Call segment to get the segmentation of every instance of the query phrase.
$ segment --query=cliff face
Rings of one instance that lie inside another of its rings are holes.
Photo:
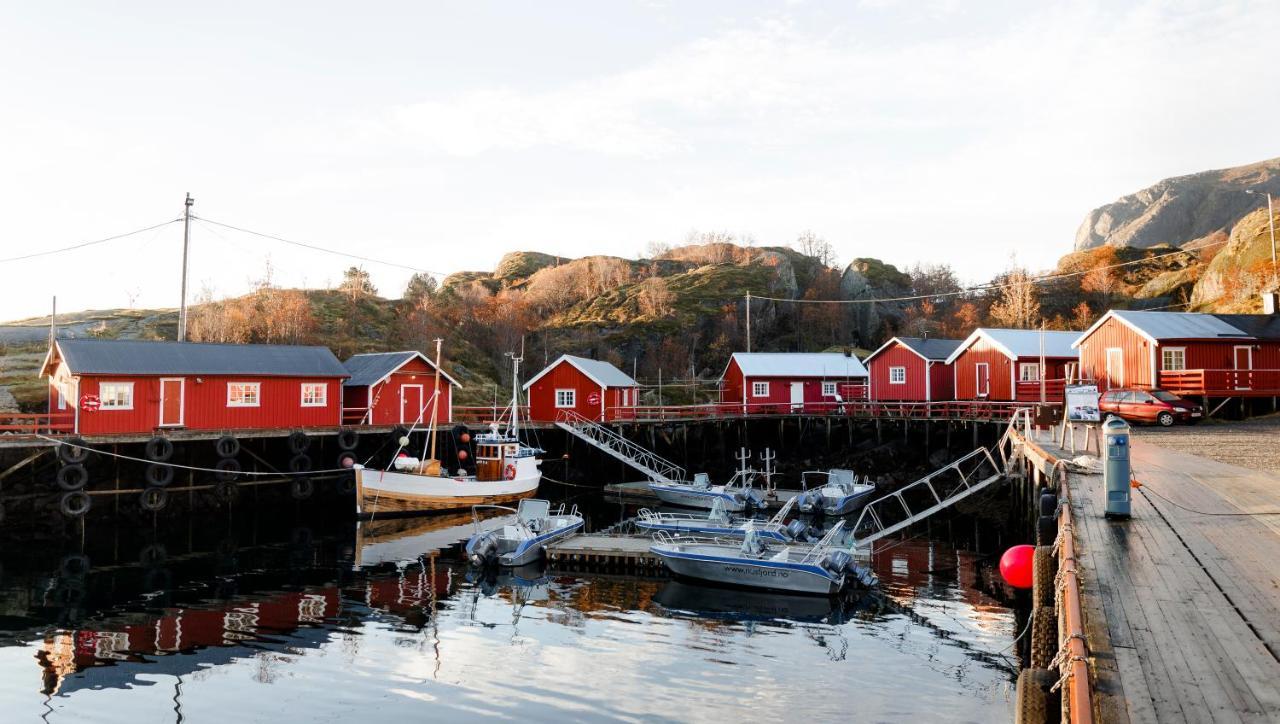
[[[1247,215],[1231,229],[1228,242],[1207,264],[1194,288],[1191,301],[1193,306],[1224,313],[1257,311],[1261,291],[1274,288],[1276,271],[1272,261],[1270,226],[1265,208],[1260,208]],[[1280,226],[1280,213],[1274,221]]]
[[[1075,250],[1105,246],[1148,248],[1160,244],[1181,247],[1198,242],[1205,243],[1215,235],[1227,233],[1244,217],[1266,202],[1261,196],[1245,194],[1247,188],[1280,196],[1280,157],[1245,166],[1197,173],[1163,180],[1147,188],[1090,211],[1076,233]]]

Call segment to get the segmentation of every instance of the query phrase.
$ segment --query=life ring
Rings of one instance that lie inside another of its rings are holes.
[[[168,485],[172,480],[174,476],[174,471],[172,467],[168,465],[158,464],[150,464],[146,470],[145,477],[147,481],[151,486],[158,487],[163,487]]]
[[[515,465],[509,462],[504,469],[505,479],[508,480],[513,480],[516,478],[517,470]]]
[[[314,491],[314,482],[309,478],[296,478],[291,483],[290,494],[296,500],[304,500],[310,498]]]
[[[291,451],[297,454],[304,453],[308,448],[311,442],[308,436],[300,430],[296,430],[289,435],[288,442]]]
[[[91,451],[85,445],[85,440],[78,436],[74,436],[63,442],[58,448],[58,458],[65,463],[81,463],[85,461]]]
[[[233,458],[225,458],[218,461],[215,465],[215,477],[220,482],[231,482],[236,480],[241,470],[240,462]]]
[[[172,457],[174,450],[174,444],[168,439],[161,436],[155,436],[148,441],[145,449],[148,459],[157,462],[163,462],[168,460]]]
[[[76,491],[84,488],[88,481],[88,474],[83,464],[78,463],[66,464],[58,470],[56,477],[57,486],[65,491]]]
[[[66,516],[74,518],[85,516],[92,506],[92,499],[88,494],[82,491],[72,491],[64,494],[59,501],[59,506],[62,513]]]
[[[337,443],[340,449],[344,451],[354,450],[357,446],[358,442],[358,434],[355,430],[349,429],[343,429],[338,432],[337,437]]]
[[[312,468],[312,460],[307,454],[299,453],[289,460],[289,471],[296,473],[300,473],[309,472]]]
[[[241,444],[237,438],[229,434],[221,436],[216,442],[215,447],[217,453],[220,458],[234,458],[239,452],[241,448]]]
[[[164,509],[167,505],[169,494],[167,489],[163,487],[147,487],[139,496],[139,504],[142,510],[149,512],[158,512]]]

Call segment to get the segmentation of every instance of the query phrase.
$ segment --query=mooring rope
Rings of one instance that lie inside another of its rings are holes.
[[[72,443],[59,439],[37,434],[35,437],[60,445],[87,451],[114,458],[149,464],[167,466],[172,468],[219,474],[227,474],[233,472],[204,467],[186,465],[164,461],[157,461],[110,452]],[[351,468],[336,468],[332,469],[313,470],[298,472],[288,472],[234,471],[234,475],[263,476],[294,476],[303,477],[324,474],[350,472]]]
[[[1218,512],[1212,512],[1197,510],[1180,504],[1157,492],[1146,485],[1139,482],[1135,479],[1131,479],[1131,484],[1141,492],[1148,493],[1155,496],[1176,507],[1188,512],[1200,515],[1207,516],[1240,517],[1280,515],[1280,511],[1255,511],[1251,512],[1243,511],[1232,512],[1228,511]]]

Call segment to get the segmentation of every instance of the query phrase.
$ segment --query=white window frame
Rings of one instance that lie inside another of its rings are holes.
[[[838,393],[837,383],[832,381],[822,381],[821,393],[823,397],[836,397]]]
[[[905,385],[907,381],[906,368],[905,366],[891,366],[889,369],[889,384],[898,384]]]
[[[770,383],[767,381],[752,381],[752,397],[768,397],[770,393]]]
[[[558,409],[571,409],[576,408],[576,388],[558,388],[554,390],[555,398],[555,407]],[[562,402],[562,394],[564,398],[568,402]]]
[[[301,407],[306,407],[310,408],[317,407],[327,407],[327,397],[328,383],[307,383],[305,382],[300,384],[300,401]],[[320,393],[318,401],[314,401],[308,402],[308,389],[312,390],[319,389]]]
[[[1161,356],[1161,369],[1164,371],[1182,371],[1186,370],[1186,347],[1162,347],[1160,352]],[[1169,363],[1169,358],[1173,353],[1177,353],[1178,358],[1178,366],[1172,366]]]
[[[1018,380],[1021,382],[1036,382],[1040,381],[1040,366],[1038,362],[1021,362],[1019,365],[1019,375]],[[1028,377],[1028,372],[1033,373]]]
[[[228,408],[255,408],[261,406],[261,382],[239,382],[229,381],[227,384],[227,390],[226,403]],[[254,400],[251,404],[241,401],[237,402],[232,400],[232,392],[233,388],[238,386],[246,389],[251,388],[254,390]]]
[[[98,394],[100,410],[134,410],[134,401],[135,383],[131,381],[104,381],[99,383],[99,390]],[[108,397],[103,390],[109,387],[118,387],[127,390],[127,404],[108,404]]]

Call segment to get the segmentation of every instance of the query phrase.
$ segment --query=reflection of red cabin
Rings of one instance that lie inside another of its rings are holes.
[[[275,345],[186,343],[130,340],[57,339],[47,355],[41,373],[49,378],[50,413],[75,412],[75,431],[82,434],[147,433],[164,428],[218,430],[336,426],[341,422],[341,382],[349,375],[329,349],[322,347]]]
[[[1116,387],[1160,388],[1180,394],[1210,397],[1273,396],[1280,394],[1280,314],[1212,314],[1156,311],[1128,311],[1112,310],[1077,339],[1082,377],[1099,381],[1101,389]]]
[[[435,366],[422,353],[414,351],[358,354],[343,363],[351,377],[343,383],[344,422],[372,425],[428,424],[432,417],[431,401],[435,395]],[[440,390],[437,402],[437,423],[452,422],[452,397],[454,387],[460,387],[456,381],[442,370],[440,374]]]
[[[554,362],[529,380],[524,386],[528,399],[530,419],[537,421],[555,421],[561,411],[571,411],[588,419],[599,421],[633,418],[640,388],[637,382],[610,363],[568,355],[563,355]]]
[[[953,367],[955,400],[1036,401],[1040,399],[1040,380],[1043,375],[1047,401],[1061,402],[1067,365],[1078,360],[1072,344],[1079,336],[1078,332],[979,328],[963,341],[946,361]],[[1042,351],[1046,369],[1039,369]]]
[[[946,361],[959,345],[961,340],[906,337],[894,337],[869,355],[865,361],[869,376],[869,399],[880,401],[945,401],[953,399],[953,373]]]
[[[745,413],[823,412],[836,409],[841,402],[865,398],[867,370],[857,357],[840,353],[734,353],[720,380],[720,395],[722,404],[739,408]]]

